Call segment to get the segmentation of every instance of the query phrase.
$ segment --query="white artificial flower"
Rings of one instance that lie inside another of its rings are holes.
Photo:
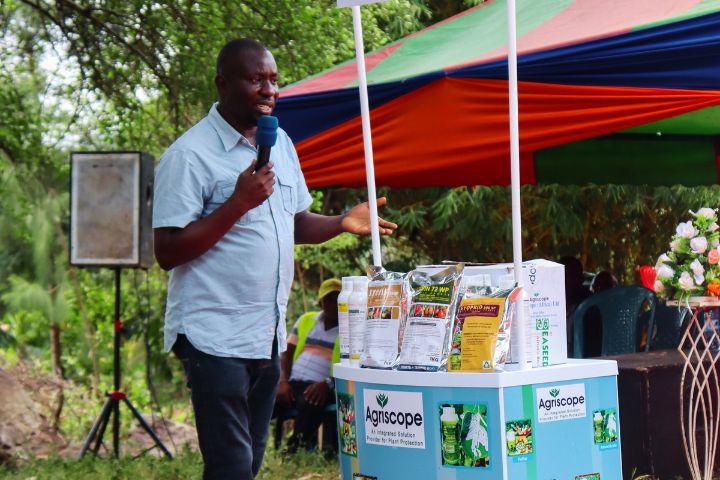
[[[674,270],[670,267],[666,265],[663,265],[658,268],[656,273],[656,277],[661,278],[672,278],[675,274]]]
[[[704,282],[704,276],[702,275],[694,275],[693,277],[697,285],[702,285]]]
[[[715,218],[716,214],[714,209],[705,207],[700,209],[699,209],[696,215],[705,217],[707,219],[711,219]]]
[[[695,276],[703,275],[705,270],[704,269],[703,265],[697,260],[699,259],[695,259],[690,265],[690,267],[692,270]]]
[[[682,289],[687,290],[692,289],[694,286],[694,282],[692,276],[687,272],[683,272],[678,280],[679,285]]]
[[[708,242],[706,237],[701,236],[693,238],[690,242],[690,246],[693,251],[698,254],[703,254],[707,250],[708,246]]]
[[[671,261],[670,257],[666,254],[662,254],[658,259],[655,266],[656,270],[666,262],[667,262]]]
[[[718,223],[714,222],[708,227],[708,231],[711,232],[713,232],[719,229],[717,228],[720,228],[720,224],[719,226]]]
[[[671,251],[676,252],[678,251],[680,243],[678,239],[671,241],[670,244]]]
[[[695,237],[697,234],[696,230],[693,225],[691,220],[680,224],[676,228],[676,233],[682,237],[689,238],[689,239]]]
[[[654,291],[657,293],[662,293],[665,289],[665,288],[662,282],[658,280],[655,280],[654,285]]]

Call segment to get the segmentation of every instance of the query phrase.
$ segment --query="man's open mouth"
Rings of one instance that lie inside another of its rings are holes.
[[[257,104],[257,109],[263,114],[268,115],[272,113],[273,107],[272,105],[268,104]]]

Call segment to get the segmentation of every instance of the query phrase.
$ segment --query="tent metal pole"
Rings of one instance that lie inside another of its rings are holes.
[[[363,137],[368,199],[370,216],[373,259],[374,265],[382,265],[378,220],[377,201],[371,131],[367,85],[364,48],[360,7],[359,5],[353,5],[352,12],[359,88]]]
[[[518,91],[517,66],[516,9],[515,0],[507,0],[508,71],[510,133],[512,217],[512,231],[513,255],[515,279],[519,286],[523,288],[521,206],[520,191],[520,168]],[[526,312],[523,306],[527,298],[524,289],[513,333],[516,337],[514,356],[518,361],[517,369],[528,369],[527,360],[526,339],[528,319],[524,317]]]

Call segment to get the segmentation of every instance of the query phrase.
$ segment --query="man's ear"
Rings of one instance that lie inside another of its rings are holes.
[[[216,74],[215,79],[214,79],[217,91],[219,96],[223,94],[225,90],[226,85],[226,81],[223,75],[221,74]]]

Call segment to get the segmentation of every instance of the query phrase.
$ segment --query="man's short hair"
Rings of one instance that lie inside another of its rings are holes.
[[[216,65],[216,74],[220,75],[224,73],[227,73],[229,65],[232,60],[236,59],[239,54],[246,51],[268,51],[267,47],[263,44],[255,40],[248,38],[241,38],[231,40],[222,47],[218,55]]]

